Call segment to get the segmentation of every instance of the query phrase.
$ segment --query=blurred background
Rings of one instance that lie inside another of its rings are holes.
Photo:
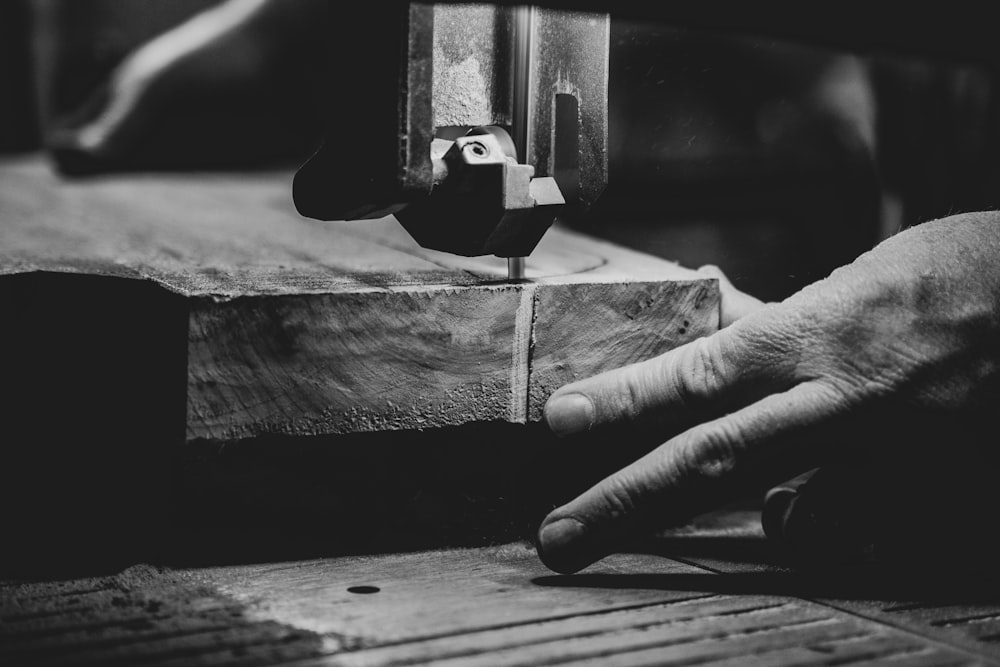
[[[997,170],[989,158],[997,143],[996,82],[988,71],[961,63],[924,61],[891,53],[856,55],[767,40],[612,18],[610,63],[609,188],[589,217],[579,224],[586,231],[690,266],[719,265],[738,287],[765,300],[778,300],[828,273],[902,227],[955,212],[996,207]],[[103,103],[109,76],[141,44],[217,4],[219,0],[5,0],[0,6],[0,152],[10,154],[42,151],[54,134],[83,120]],[[179,97],[163,100],[165,112],[141,150],[153,168],[295,168],[322,139],[321,106],[330,102],[330,73],[322,70],[322,20],[288,27],[302,35],[277,52],[243,58],[244,70],[254,75],[252,86],[206,78]],[[351,104],[362,92],[333,90],[334,104]],[[364,45],[358,45],[359,61],[344,66],[364,66]]]

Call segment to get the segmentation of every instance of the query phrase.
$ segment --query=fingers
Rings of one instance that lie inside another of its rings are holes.
[[[737,289],[719,267],[712,265],[705,265],[698,268],[698,272],[719,280],[721,297],[720,322],[720,327],[726,327],[738,320],[764,307],[764,302],[752,296]]]
[[[793,451],[797,443],[810,443],[810,435],[843,411],[845,401],[832,387],[809,381],[780,394],[774,394],[729,415],[689,429],[631,465],[610,476],[573,501],[553,511],[541,524],[538,536],[539,557],[556,572],[574,572],[617,550],[624,543],[652,526],[684,520],[721,503],[749,483],[780,480],[807,469],[817,452]]]
[[[642,420],[659,424],[684,425],[716,416],[774,391],[781,391],[791,385],[795,355],[787,353],[792,341],[788,341],[775,330],[763,335],[759,327],[734,327],[691,342],[655,358],[601,374],[564,386],[551,395],[545,406],[544,415],[550,429],[560,437],[588,431],[601,426]]]

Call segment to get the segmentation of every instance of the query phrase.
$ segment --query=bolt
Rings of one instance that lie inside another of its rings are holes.
[[[477,158],[484,158],[488,156],[490,151],[488,147],[481,143],[477,142],[471,142],[466,146]]]

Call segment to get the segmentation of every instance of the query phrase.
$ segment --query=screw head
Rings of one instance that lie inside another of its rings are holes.
[[[465,150],[472,153],[476,158],[483,159],[490,155],[489,147],[482,143],[476,141],[470,142],[465,146]]]

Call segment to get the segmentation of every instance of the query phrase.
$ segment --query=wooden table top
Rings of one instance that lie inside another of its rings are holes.
[[[753,665],[818,664],[960,665],[1000,664],[1000,597],[959,586],[943,597],[914,584],[905,596],[890,585],[885,571],[802,573],[771,563],[753,512],[735,512],[713,525],[680,531],[662,541],[659,554],[616,554],[575,575],[555,575],[543,568],[530,545],[518,542],[490,547],[193,568],[170,568],[139,564],[111,576],[31,583],[7,582],[0,587],[0,661],[10,664],[184,664],[378,665],[441,664],[472,665],[608,664],[619,665],[701,664]]]

